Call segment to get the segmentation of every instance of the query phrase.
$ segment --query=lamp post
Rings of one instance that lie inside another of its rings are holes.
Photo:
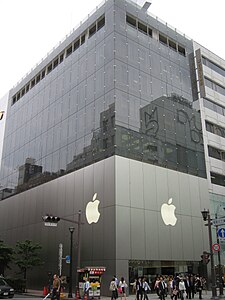
[[[215,276],[214,259],[212,248],[212,236],[211,223],[211,219],[209,211],[204,209],[204,211],[201,211],[202,215],[204,221],[207,221],[208,230],[209,240],[210,253],[211,259],[211,268],[212,286],[212,299],[217,299],[216,285]]]
[[[222,272],[221,267],[222,267],[221,263],[221,259],[220,250],[218,252],[218,267],[219,283],[219,296],[220,298],[224,298],[223,289],[222,274]],[[221,244],[220,243],[218,232],[218,225],[216,225],[216,230],[217,244]],[[215,219],[217,219],[217,212],[215,215]]]
[[[73,283],[72,276],[72,269],[73,263],[72,265],[73,259],[72,260],[73,256],[73,237],[74,227],[69,227],[70,235],[71,233],[70,238],[70,267],[69,272],[70,276],[69,285],[69,289],[68,298],[72,298],[72,281]]]

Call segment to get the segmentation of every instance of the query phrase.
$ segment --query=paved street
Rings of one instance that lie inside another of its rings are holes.
[[[22,295],[15,295],[14,298],[21,299],[32,300],[36,300],[41,298],[38,297],[34,297]]]
[[[45,298],[40,295],[34,295],[36,296],[28,295],[15,295],[15,298],[18,299],[35,300],[40,299],[42,299]],[[208,292],[203,291],[203,299],[207,300],[211,298],[211,291],[206,291]],[[158,296],[155,294],[152,294],[148,295],[149,300],[159,300]],[[127,297],[127,300],[135,300],[135,296],[133,295],[131,295]],[[103,297],[105,296],[101,297],[101,300],[110,300],[110,297]],[[198,300],[198,295],[196,295],[194,299]],[[170,297],[167,297],[166,300],[170,300]],[[73,299],[75,299],[75,294],[74,297]],[[68,299],[66,298],[61,298],[64,299]],[[118,300],[121,300],[119,297]],[[95,299],[97,299],[96,297]],[[122,299],[124,300],[124,298]],[[186,298],[184,299],[186,300]]]

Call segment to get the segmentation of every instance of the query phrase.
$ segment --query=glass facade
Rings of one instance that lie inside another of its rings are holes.
[[[205,168],[200,117],[198,113],[192,109],[193,96],[190,75],[189,55],[193,52],[192,42],[147,14],[135,21],[135,26],[131,26],[132,6],[127,6],[127,11],[121,8],[119,2],[115,14],[109,9],[110,5],[100,9],[89,21],[89,26],[84,26],[67,41],[62,51],[62,47],[48,59],[47,65],[40,66],[38,71],[10,94],[10,100],[13,105],[9,107],[8,111],[2,162],[1,181],[3,189],[7,189],[7,196],[23,191],[108,157],[116,154],[205,178]],[[161,36],[165,37],[166,43],[159,42]],[[45,67],[47,76],[41,76]],[[77,47],[77,36],[79,36],[79,47]],[[30,89],[26,92],[27,81]],[[63,60],[61,52],[65,51]]]

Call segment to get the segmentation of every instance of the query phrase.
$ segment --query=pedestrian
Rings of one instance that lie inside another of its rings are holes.
[[[60,300],[60,281],[57,275],[58,274],[54,274],[53,278],[52,291],[51,298],[52,300],[55,299]]]
[[[125,281],[124,277],[121,277],[121,279],[119,283],[119,288],[121,288],[121,294],[120,292],[121,300],[122,300],[123,296],[124,298],[124,300],[126,300],[126,288],[128,287],[126,282]]]
[[[109,290],[112,292],[111,296],[111,300],[115,299],[116,300],[118,297],[117,286],[115,276],[110,283],[110,285]]]
[[[161,300],[165,300],[166,289],[166,285],[164,281],[162,275],[160,278],[159,286],[158,284],[159,290],[159,296]]]
[[[193,299],[196,292],[195,285],[195,276],[194,278],[193,274],[191,274],[190,279],[191,294],[191,295]]]
[[[142,300],[143,298],[143,281],[141,277],[140,276],[136,282],[136,299],[138,300]]]
[[[164,282],[166,286],[165,291],[165,297],[167,297],[168,291],[168,280],[169,282],[168,277],[166,274],[164,277]]]
[[[118,288],[119,282],[119,281],[116,275],[114,275],[114,278],[117,286]]]
[[[115,282],[117,287],[116,290],[116,296],[118,299],[118,291],[119,281],[116,275],[114,275]]]
[[[195,285],[196,289],[196,292],[200,293],[199,294],[199,299],[202,299],[202,288],[203,290],[202,278],[200,277],[196,277]]]
[[[83,292],[84,296],[87,295],[87,299],[89,299],[89,292],[91,285],[90,287],[90,283],[87,277],[84,279],[85,281],[83,288]]]
[[[154,285],[154,289],[155,289],[158,296],[160,296],[159,293],[159,285],[160,281],[159,277],[156,277],[155,284]]]
[[[143,279],[143,284],[142,289],[143,287],[144,300],[148,300],[148,295],[147,295],[150,290],[151,290],[149,285],[148,282],[147,283],[145,276]]]
[[[178,296],[178,290],[176,285],[175,284],[172,290],[171,300],[172,299],[177,300]]]
[[[185,284],[183,278],[181,278],[179,284],[179,291],[181,300],[184,300],[184,294],[186,289],[185,288]]]
[[[174,277],[170,276],[168,282],[168,293],[172,299],[173,285],[173,278]]]
[[[184,282],[185,282],[185,287],[187,295],[187,298],[190,299],[191,299],[191,295],[192,291],[191,284],[189,277],[190,276],[186,276],[186,278]]]
[[[131,283],[132,289],[132,293],[136,295],[136,291],[137,279],[135,278],[133,283]]]

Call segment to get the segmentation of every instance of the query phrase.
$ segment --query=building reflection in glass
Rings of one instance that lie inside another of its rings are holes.
[[[115,110],[115,104],[111,104],[108,109],[100,113],[100,124],[99,129],[93,131],[92,137],[90,145],[84,147],[82,153],[74,156],[72,161],[67,163],[66,169],[61,169],[56,172],[43,171],[43,167],[35,163],[35,158],[27,158],[24,165],[19,166],[19,173],[17,186],[14,190],[12,189],[7,193],[2,192],[2,199],[10,196],[59,177],[73,171],[77,170],[93,163],[114,155],[117,155],[171,169],[201,177],[206,178],[205,162],[200,115],[201,114],[192,108],[192,103],[179,95],[173,94],[170,96],[163,96],[153,101],[139,110],[140,120],[140,129],[136,131],[124,126],[117,125]]]

